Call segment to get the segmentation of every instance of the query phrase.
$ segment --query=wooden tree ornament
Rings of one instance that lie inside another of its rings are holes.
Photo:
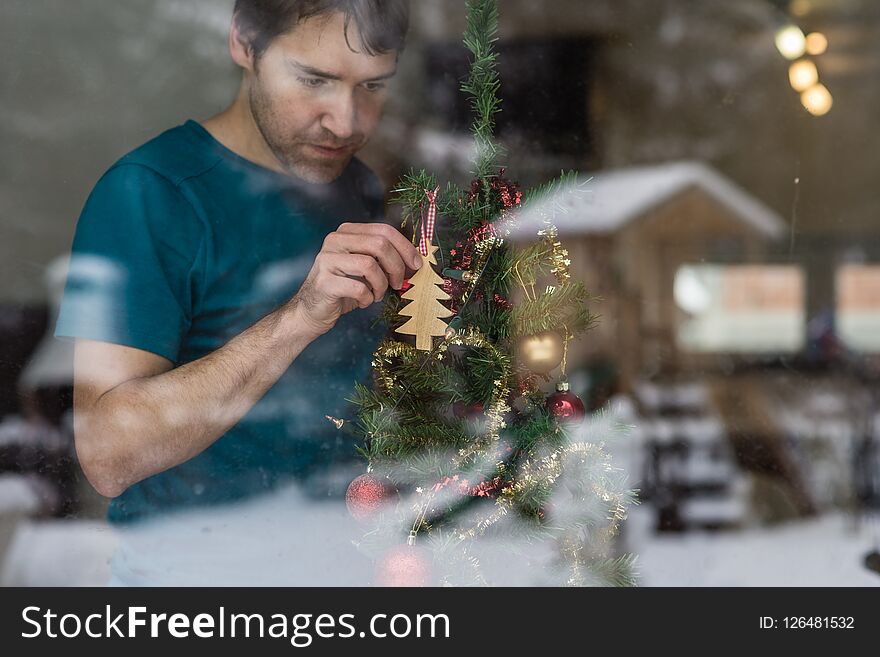
[[[454,313],[439,302],[452,298],[437,285],[442,285],[445,280],[434,271],[433,266],[437,264],[435,254],[439,247],[432,244],[428,246],[428,255],[422,255],[423,265],[409,280],[411,286],[401,297],[412,302],[399,311],[400,315],[412,318],[396,330],[397,333],[416,336],[416,349],[426,351],[431,351],[434,336],[445,336],[447,325],[441,318],[450,317]]]

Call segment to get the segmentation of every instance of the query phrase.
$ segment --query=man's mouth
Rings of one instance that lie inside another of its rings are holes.
[[[344,147],[330,147],[313,144],[309,144],[310,149],[320,156],[330,158],[339,158],[348,154],[350,150],[350,147],[342,146]]]

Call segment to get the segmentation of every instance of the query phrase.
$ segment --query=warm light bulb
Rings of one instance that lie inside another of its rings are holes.
[[[805,53],[806,47],[806,38],[801,29],[793,25],[789,25],[779,30],[776,34],[776,45],[780,53],[789,60],[794,60],[799,58]]]
[[[824,54],[828,48],[828,40],[826,36],[819,32],[813,32],[806,36],[805,47],[806,45],[806,52],[811,55],[816,56]]]
[[[804,59],[791,64],[789,71],[789,76],[791,85],[797,92],[802,92],[815,85],[819,80],[817,67],[812,61]]]
[[[833,105],[833,99],[829,90],[823,84],[815,84],[801,94],[801,101],[806,110],[815,116],[822,116],[828,113]]]

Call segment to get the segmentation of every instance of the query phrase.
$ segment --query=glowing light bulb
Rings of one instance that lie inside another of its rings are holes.
[[[778,50],[785,57],[790,60],[794,60],[800,58],[806,52],[806,38],[801,29],[793,25],[789,25],[780,29],[776,34],[775,42]]]
[[[802,92],[818,83],[819,79],[817,67],[812,61],[804,59],[793,63],[789,69],[789,76],[791,85],[797,92]]]
[[[833,105],[833,98],[829,90],[823,84],[815,84],[804,91],[801,95],[801,101],[806,110],[815,116],[822,116],[828,113],[831,109]]]
[[[824,54],[828,48],[828,40],[826,36],[819,32],[813,32],[806,36],[805,47],[808,54],[815,56]]]

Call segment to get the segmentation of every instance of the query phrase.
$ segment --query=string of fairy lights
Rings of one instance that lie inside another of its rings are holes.
[[[802,19],[808,15],[812,8],[810,0],[793,0],[789,5],[789,15],[792,20],[779,28],[775,36],[775,44],[781,55],[791,62],[789,69],[789,81],[795,92],[799,93],[802,106],[813,116],[823,116],[830,112],[834,102],[831,92],[821,81],[816,59],[827,52],[829,45],[826,35],[817,31],[807,33],[796,23],[796,19]]]

